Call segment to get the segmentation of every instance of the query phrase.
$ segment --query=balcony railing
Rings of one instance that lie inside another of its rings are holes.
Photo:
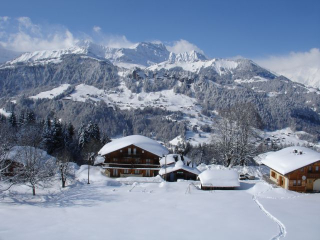
[[[115,168],[113,167],[124,168],[160,168],[160,165],[156,164],[137,164],[121,163],[106,163],[102,166],[104,167],[108,167]]]
[[[307,178],[319,178],[320,176],[320,172],[308,172],[307,174]]]
[[[120,177],[143,177],[143,174],[124,174],[120,173]]]

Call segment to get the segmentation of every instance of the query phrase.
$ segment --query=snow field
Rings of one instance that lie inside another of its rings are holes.
[[[86,184],[87,166],[82,166],[76,172],[77,179],[64,189],[59,188],[60,184],[58,179],[53,182],[51,188],[37,190],[38,195],[32,198],[31,189],[23,186],[15,186],[10,193],[4,193],[0,195],[0,235],[2,239],[103,239],[107,238],[112,239],[206,239],[212,238],[219,239],[271,239],[276,236],[280,236],[279,224],[283,224],[284,228],[287,233],[286,239],[300,239],[307,234],[307,239],[317,239],[318,233],[318,224],[316,212],[320,212],[319,200],[320,194],[300,194],[277,188],[259,180],[251,181],[242,181],[239,190],[229,190],[203,191],[191,186],[189,181],[152,183],[139,183],[137,178],[132,178],[122,183],[102,175],[100,167],[91,167],[91,185]],[[253,199],[259,202],[259,207]],[[307,228],[309,231],[300,231]]]
[[[45,98],[52,99],[60,94],[61,94],[71,85],[69,84],[63,84],[58,87],[48,91],[42,92],[34,96],[29,97],[35,99],[40,99]]]

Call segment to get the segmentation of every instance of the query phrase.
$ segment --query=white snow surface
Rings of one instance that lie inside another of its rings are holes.
[[[89,239],[96,240],[105,239],[107,234],[109,239],[130,239],[134,240],[151,238],[155,240],[166,239],[222,239],[230,240],[239,239],[275,239],[274,237],[285,233],[285,239],[296,240],[302,239],[319,240],[319,224],[317,212],[320,212],[320,194],[301,194],[274,187],[261,180],[251,181],[241,181],[238,190],[228,190],[203,191],[199,189],[197,182],[184,181],[171,183],[167,182],[140,182],[136,179],[129,179],[131,183],[125,182],[121,183],[110,178],[103,176],[99,167],[89,167],[92,178],[91,184],[87,184],[87,167],[83,166],[76,173],[76,179],[68,181],[67,187],[62,190],[59,178],[53,180],[48,188],[38,188],[34,198],[30,188],[23,185],[15,185],[8,191],[0,193],[0,233],[1,239],[22,239],[26,240],[43,239],[50,240]],[[309,231],[300,231],[307,228]]]
[[[176,162],[175,158],[177,158],[177,161],[182,160],[180,154],[170,154],[166,155],[167,156],[161,158],[160,160],[160,164],[161,166],[165,165],[169,165]],[[187,158],[189,157],[183,156],[184,163],[187,164],[191,162],[191,159]]]
[[[169,153],[168,149],[166,148],[156,141],[147,137],[139,135],[130,135],[132,136],[128,136],[118,139],[112,141],[112,142],[108,143],[102,147],[102,148],[98,153],[102,156],[115,151],[131,145],[134,145],[144,150],[154,154],[160,157]]]
[[[103,156],[97,155],[99,156],[96,156],[94,163],[94,165],[96,165],[104,163],[105,159]]]
[[[266,153],[264,159],[260,162],[282,174],[286,174],[300,168],[318,161],[320,161],[320,153],[305,147],[293,146],[295,147],[290,147],[279,150],[279,151],[267,154]],[[293,152],[297,149],[298,153]],[[302,154],[299,153],[302,152]]]
[[[180,56],[177,58],[172,58],[167,61],[157,64],[151,66],[146,69],[152,70],[169,69],[171,69],[176,67],[180,67],[183,69],[187,71],[194,72],[198,72],[202,69],[210,67],[213,68],[220,76],[228,72],[226,71],[231,71],[236,68],[239,64],[235,61],[226,59],[215,59],[207,60],[195,58],[193,52],[192,52],[188,54],[188,57],[184,56]]]
[[[4,115],[6,117],[10,117],[11,115],[11,113],[7,112],[5,109],[1,108],[0,109],[0,114]]]
[[[237,171],[230,169],[209,169],[204,171],[198,176],[201,182],[202,186],[213,187],[239,187],[240,185],[239,180],[239,176]]]
[[[42,98],[52,99],[60,94],[61,94],[66,90],[67,90],[70,85],[71,84],[63,84],[58,87],[54,88],[53,89],[48,91],[42,92],[34,96],[29,97],[31,98],[36,99],[44,99]]]

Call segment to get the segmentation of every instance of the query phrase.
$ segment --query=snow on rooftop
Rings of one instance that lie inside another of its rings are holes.
[[[99,155],[95,158],[94,165],[96,165],[104,163],[105,159],[105,158]]]
[[[202,186],[217,187],[236,187],[240,186],[239,180],[239,176],[237,171],[229,169],[208,169],[203,172],[198,176],[201,182]]]
[[[161,166],[165,165],[169,165],[178,161],[178,160],[182,160],[180,154],[169,154],[164,157],[160,159],[160,164]],[[183,160],[185,164],[187,164],[191,162],[192,161],[188,158],[184,156],[183,155]]]
[[[56,158],[55,158],[47,153],[46,151],[36,148],[28,146],[15,146],[11,148],[6,158],[13,161],[21,163],[21,164],[25,165],[28,159],[27,158],[31,156],[41,158],[41,162],[46,163],[44,162],[52,161],[56,161]]]
[[[186,165],[180,160],[178,160],[175,164],[164,167],[160,169],[159,174],[162,175],[166,174],[179,170],[184,170],[191,173],[198,175],[200,174],[200,172],[197,168],[193,168]]]
[[[129,136],[118,139],[106,144],[99,152],[100,156],[101,154],[102,156],[115,151],[131,145],[134,145],[138,147],[156,155],[160,157],[169,153],[168,149],[166,148],[156,141],[144,136],[138,135],[133,135]]]
[[[269,167],[282,174],[286,174],[300,168],[318,161],[320,161],[320,153],[313,150],[305,147],[300,147],[294,146],[290,147],[268,154],[261,162]]]

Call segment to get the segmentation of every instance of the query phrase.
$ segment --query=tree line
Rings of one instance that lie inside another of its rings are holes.
[[[6,182],[6,188],[0,188],[0,190],[5,190],[16,183],[23,183],[31,187],[34,195],[36,187],[42,182],[52,178],[58,171],[60,176],[62,187],[65,187],[67,178],[70,174],[70,167],[72,162],[80,165],[86,163],[92,165],[95,157],[99,149],[111,139],[105,134],[101,134],[98,124],[90,122],[86,124],[82,124],[80,128],[76,129],[71,123],[62,123],[57,117],[42,119],[38,119],[34,112],[30,110],[24,110],[17,114],[13,111],[8,118],[0,114],[0,182]],[[53,157],[47,162],[46,154]]]

